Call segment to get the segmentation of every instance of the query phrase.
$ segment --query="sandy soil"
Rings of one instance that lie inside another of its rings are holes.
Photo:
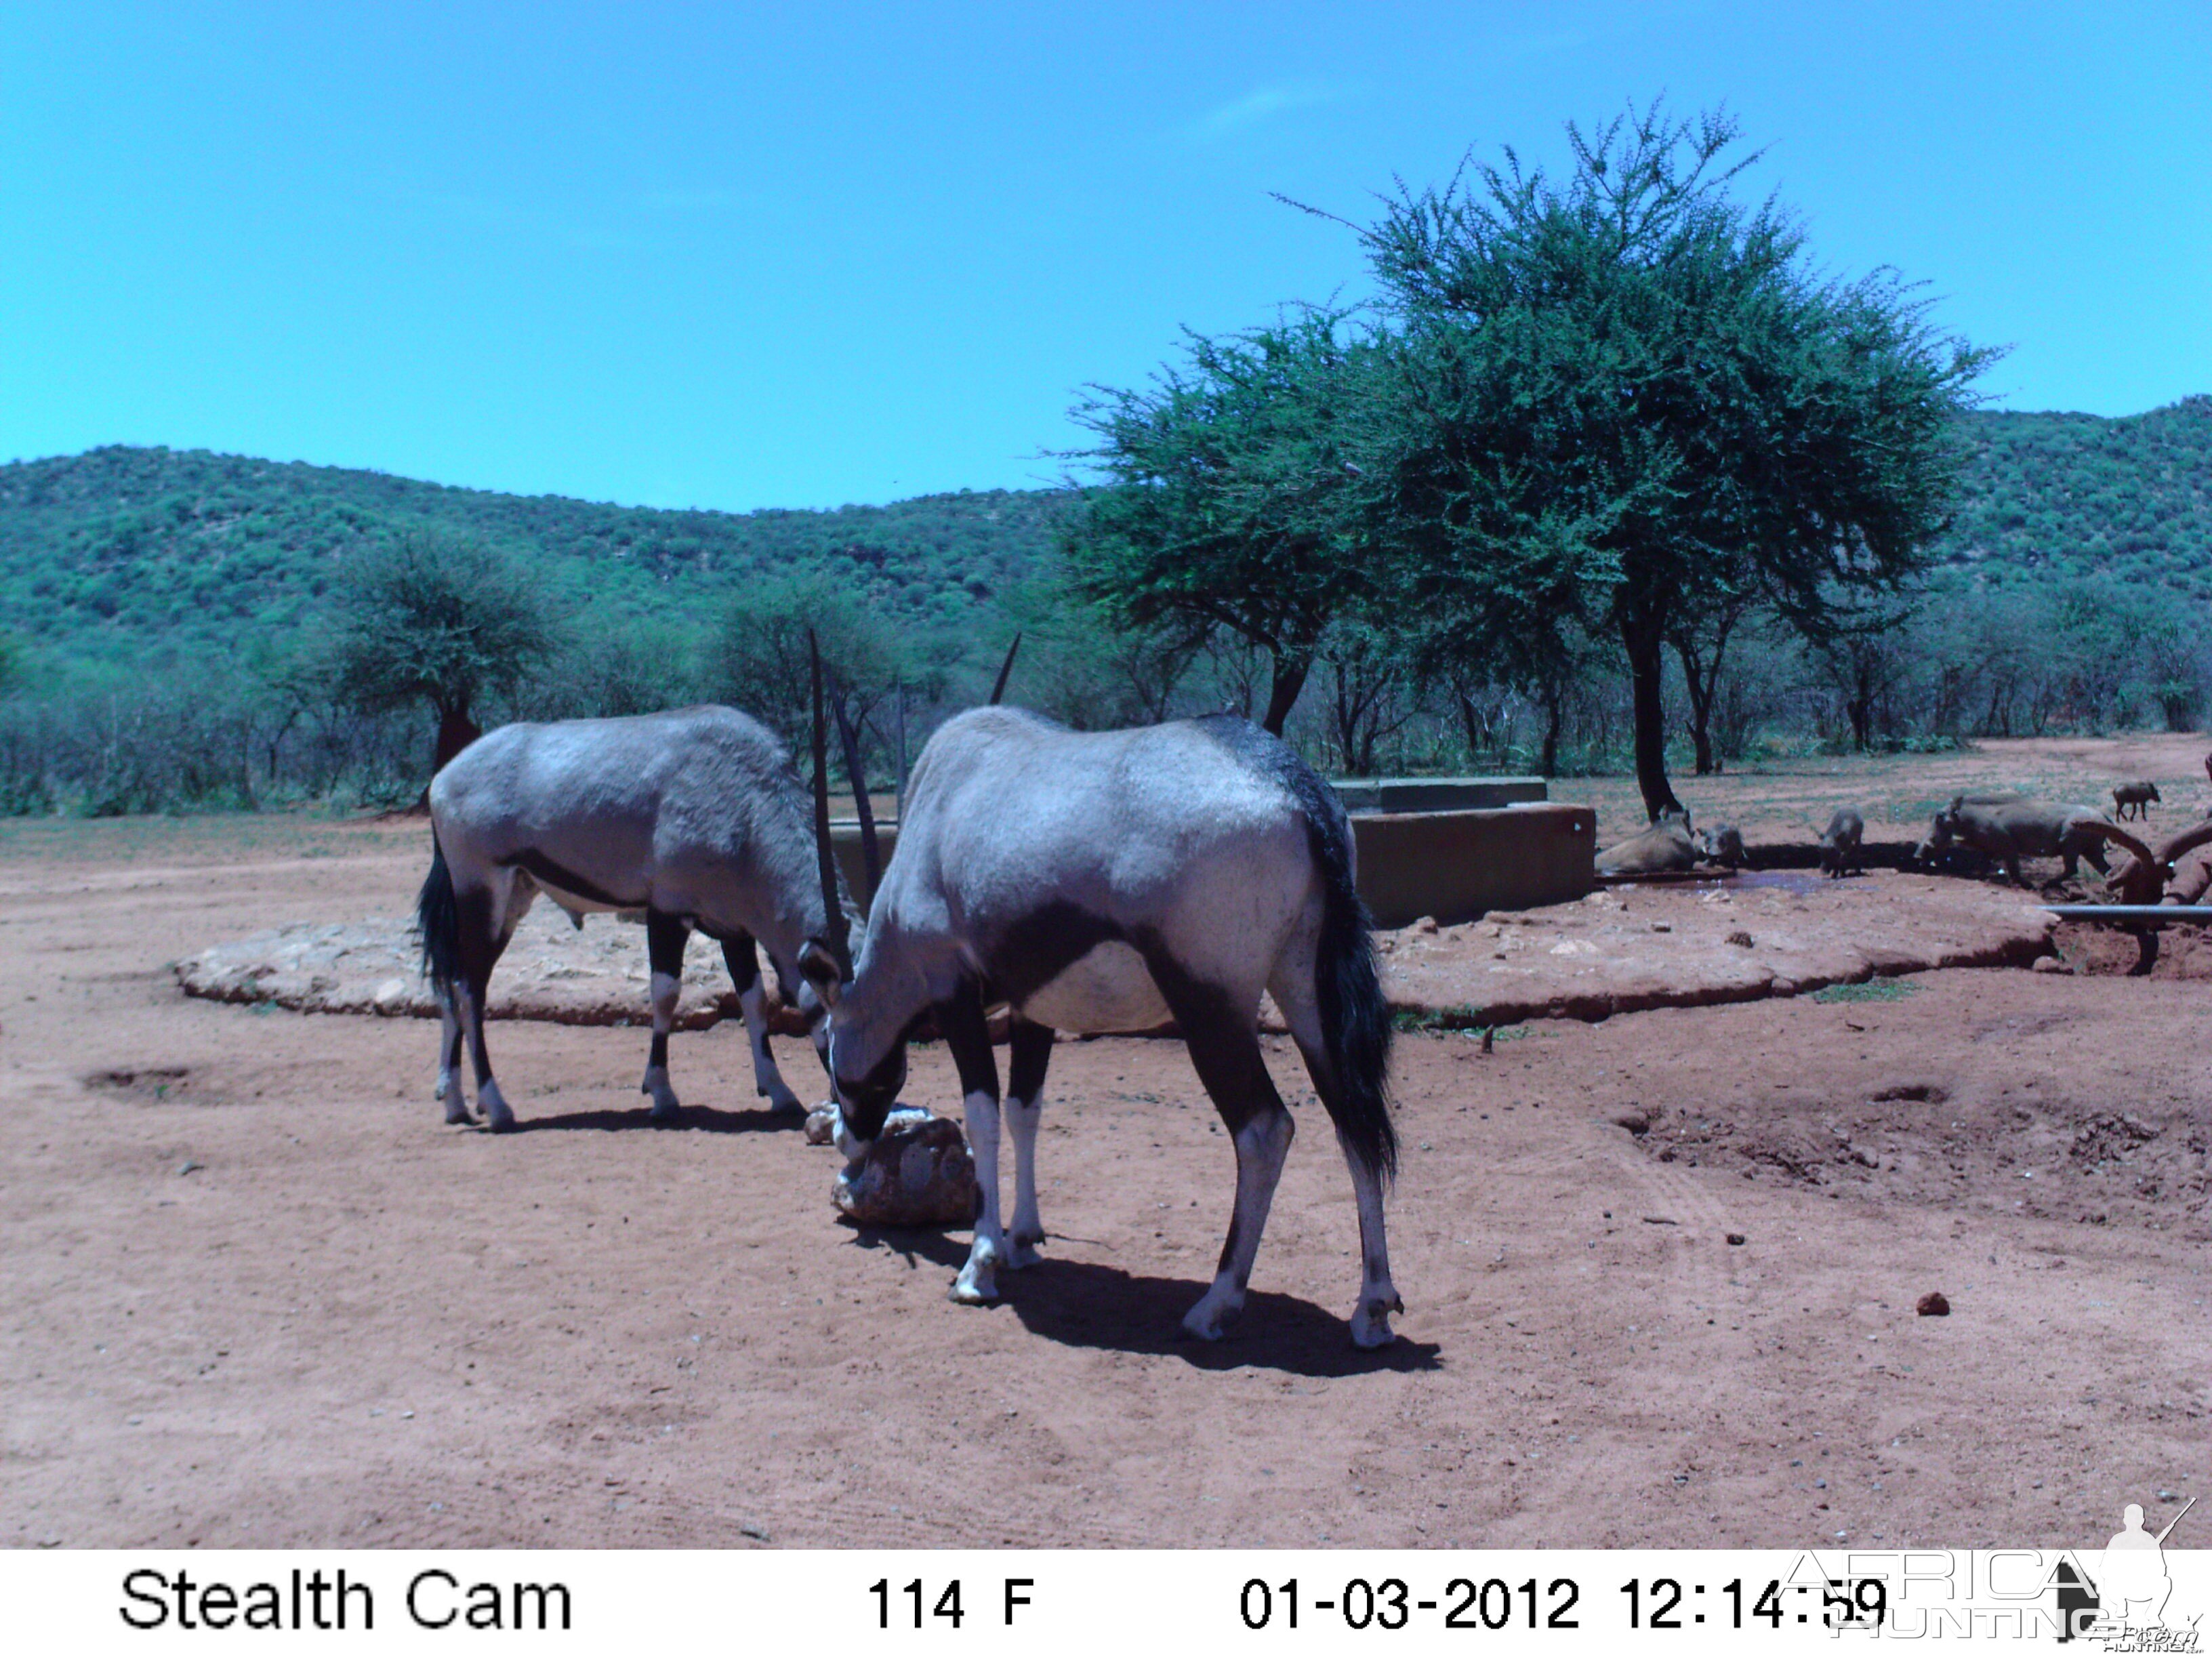
[[[1132,1039],[1060,1045],[1042,1143],[1048,1259],[981,1311],[944,1300],[965,1236],[859,1232],[831,1212],[835,1155],[757,1111],[738,1026],[678,1038],[681,1127],[649,1128],[638,1093],[642,1031],[510,1022],[493,1036],[525,1134],[447,1130],[429,1095],[434,1037],[422,1022],[256,1010],[180,997],[165,963],[264,927],[403,910],[424,865],[422,830],[220,820],[7,826],[0,836],[0,1534],[19,1545],[1519,1544],[2094,1541],[2121,1504],[2181,1486],[2208,1461],[2207,1159],[2212,1091],[2197,979],[1954,969],[1824,1003],[1806,998],[1509,1028],[1489,1053],[1458,1033],[1401,1039],[1404,1173],[1391,1212],[1402,1340],[1375,1357],[1352,1351],[1341,1321],[1356,1290],[1356,1223],[1343,1170],[1285,1044],[1273,1060],[1304,1121],[1240,1329],[1218,1346],[1178,1341],[1176,1320],[1210,1273],[1229,1208],[1231,1154],[1177,1044]],[[951,1068],[937,1047],[917,1050],[910,1098],[949,1108]],[[1917,1318],[1915,1300],[1939,1289],[1954,1312]]]

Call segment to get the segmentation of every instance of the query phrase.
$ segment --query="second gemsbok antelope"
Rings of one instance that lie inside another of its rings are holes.
[[[908,1032],[932,1012],[957,1066],[981,1200],[970,1253],[951,1291],[963,1303],[994,1299],[999,1271],[1033,1262],[1042,1238],[1035,1165],[1041,1097],[1055,1031],[1131,1031],[1176,1021],[1202,1083],[1233,1138],[1237,1169],[1233,1212],[1216,1278],[1182,1322],[1192,1334],[1212,1340],[1240,1307],[1295,1126],[1265,1066],[1257,1027],[1262,991],[1274,997],[1336,1130],[1358,1202],[1364,1272],[1350,1332],[1362,1347],[1388,1343],[1401,1301],[1389,1277],[1382,1197],[1397,1155],[1386,1083],[1391,1024],[1378,980],[1368,918],[1356,891],[1351,828],[1338,798],[1292,750],[1243,720],[1223,715],[1119,732],[1080,734],[1018,709],[972,709],[938,730],[912,773],[897,844],[848,977],[828,950],[811,949],[800,963],[831,1003],[830,1054],[847,1156],[864,1155],[903,1082]],[[1013,1143],[1016,1194],[1010,1235],[1001,1224],[998,1176],[1001,1097],[985,1010],[1000,1001],[1013,1010],[1006,1123]]]
[[[460,1079],[462,1040],[469,1042],[482,1111],[491,1130],[511,1129],[515,1120],[495,1079],[483,1032],[488,981],[519,921],[541,891],[580,922],[586,911],[645,912],[653,1032],[641,1091],[651,1096],[654,1117],[672,1117],[680,1107],[667,1075],[667,1041],[679,998],[685,945],[695,929],[720,942],[748,1029],[757,1090],[782,1112],[803,1109],[771,1056],[755,942],[767,950],[785,995],[804,1012],[822,1048],[824,984],[799,971],[810,944],[844,935],[848,919],[834,872],[819,870],[808,794],[783,746],[763,726],[733,708],[707,705],[657,714],[505,726],[477,739],[439,772],[429,788],[434,855],[416,910],[426,972],[439,994],[444,1018],[438,1085],[448,1123],[471,1121]]]

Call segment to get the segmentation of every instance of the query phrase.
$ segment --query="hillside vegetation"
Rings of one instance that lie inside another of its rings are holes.
[[[2167,586],[2201,602],[2212,599],[2212,397],[2198,396],[2140,416],[2115,419],[2068,413],[1979,413],[1968,417],[1962,428],[1970,453],[1954,529],[1941,548],[1943,563],[1973,568],[1991,582],[2014,584],[2100,576],[2125,583]]]
[[[319,603],[342,559],[362,544],[421,527],[481,538],[540,574],[557,611],[602,616],[611,633],[646,618],[683,626],[753,580],[822,574],[854,592],[899,628],[957,635],[976,606],[992,602],[1041,565],[1049,545],[1054,492],[963,492],[832,511],[667,511],[445,487],[373,472],[165,449],[112,447],[72,457],[0,465],[0,622],[52,665],[155,666],[284,636],[319,620]]]
[[[613,628],[648,618],[681,623],[753,579],[820,574],[851,589],[896,625],[957,641],[977,608],[1006,597],[1048,562],[1060,491],[963,492],[832,511],[678,512],[450,488],[367,471],[165,449],[119,447],[0,466],[0,623],[52,665],[161,665],[311,624],[337,560],[363,540],[421,526],[481,536],[538,568],[564,610],[602,610]],[[1962,423],[1969,456],[1955,525],[1940,549],[1940,562],[1996,586],[2026,588],[2096,575],[2212,602],[2212,397],[2201,397],[2122,420],[2063,413],[1976,413]]]

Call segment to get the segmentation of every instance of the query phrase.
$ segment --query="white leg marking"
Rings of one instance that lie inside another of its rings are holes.
[[[680,996],[681,982],[678,976],[654,971],[650,981],[655,1046],[665,1052],[665,1041],[672,1027],[673,1018]],[[680,1109],[680,1102],[671,1086],[665,1065],[648,1065],[640,1088],[653,1097],[653,1116],[664,1119],[674,1116]]]
[[[780,1073],[769,1047],[764,989],[757,982],[739,997],[752,1054],[757,1093],[769,1099],[774,1109],[781,1112],[804,1112],[804,1106]]]
[[[516,1122],[514,1115],[495,1080],[487,1079],[479,1085],[478,1103],[484,1115],[487,1127],[494,1132],[505,1132],[512,1129]]]
[[[1277,1184],[1295,1134],[1295,1122],[1287,1110],[1279,1109],[1248,1124],[1234,1139],[1237,1157],[1237,1182],[1231,1232],[1222,1267],[1207,1291],[1183,1318],[1184,1329],[1202,1340],[1215,1340],[1222,1334],[1224,1321],[1243,1309],[1247,1285]]]
[[[1359,1216],[1363,1265],[1363,1278],[1358,1304],[1351,1319],[1351,1333],[1355,1344],[1363,1348],[1379,1347],[1393,1340],[1389,1315],[1403,1312],[1403,1304],[1391,1280],[1388,1258],[1382,1185],[1376,1176],[1366,1169],[1346,1150],[1346,1159],[1352,1178]]]
[[[1035,1165],[1036,1146],[1042,1102],[1009,1098],[1004,1104],[1004,1117],[1013,1142],[1016,1194],[1006,1263],[1011,1269],[1031,1266],[1042,1259],[1037,1248],[1045,1237],[1039,1214]]]
[[[1000,1219],[998,1168],[1000,1104],[990,1094],[979,1091],[967,1095],[964,1103],[966,1128],[982,1202],[981,1213],[975,1223],[970,1256],[957,1277],[950,1296],[954,1301],[972,1304],[991,1302],[998,1297],[994,1273],[1006,1254]]]

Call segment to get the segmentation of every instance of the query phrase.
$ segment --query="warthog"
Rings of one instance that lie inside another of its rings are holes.
[[[1856,867],[1863,835],[1863,820],[1859,811],[1848,807],[1837,810],[1820,839],[1821,869],[1830,878],[1841,878]]]
[[[1747,860],[1741,830],[1732,824],[1722,824],[1698,834],[1697,840],[1705,859],[1731,871],[1741,868]]]
[[[1916,851],[1916,861],[1931,864],[1956,842],[1997,860],[2017,886],[2030,886],[2020,871],[2020,860],[2027,857],[2057,857],[2063,859],[2064,877],[2075,875],[2079,860],[2087,860],[2102,876],[2110,873],[2102,850],[2107,842],[2117,845],[2149,864],[2151,854],[2142,843],[2089,807],[2025,799],[1989,803],[1976,802],[1961,796],[1935,817],[1929,836]]]
[[[2163,800],[2154,781],[2138,781],[2115,787],[2112,793],[2116,808],[2115,817],[2124,820],[2132,817],[2147,820],[2148,804]]]
[[[1692,835],[1686,812],[1670,811],[1664,813],[1644,831],[1598,854],[1595,869],[1601,875],[1644,875],[1690,871],[1695,867],[1700,854],[1699,843]]]

